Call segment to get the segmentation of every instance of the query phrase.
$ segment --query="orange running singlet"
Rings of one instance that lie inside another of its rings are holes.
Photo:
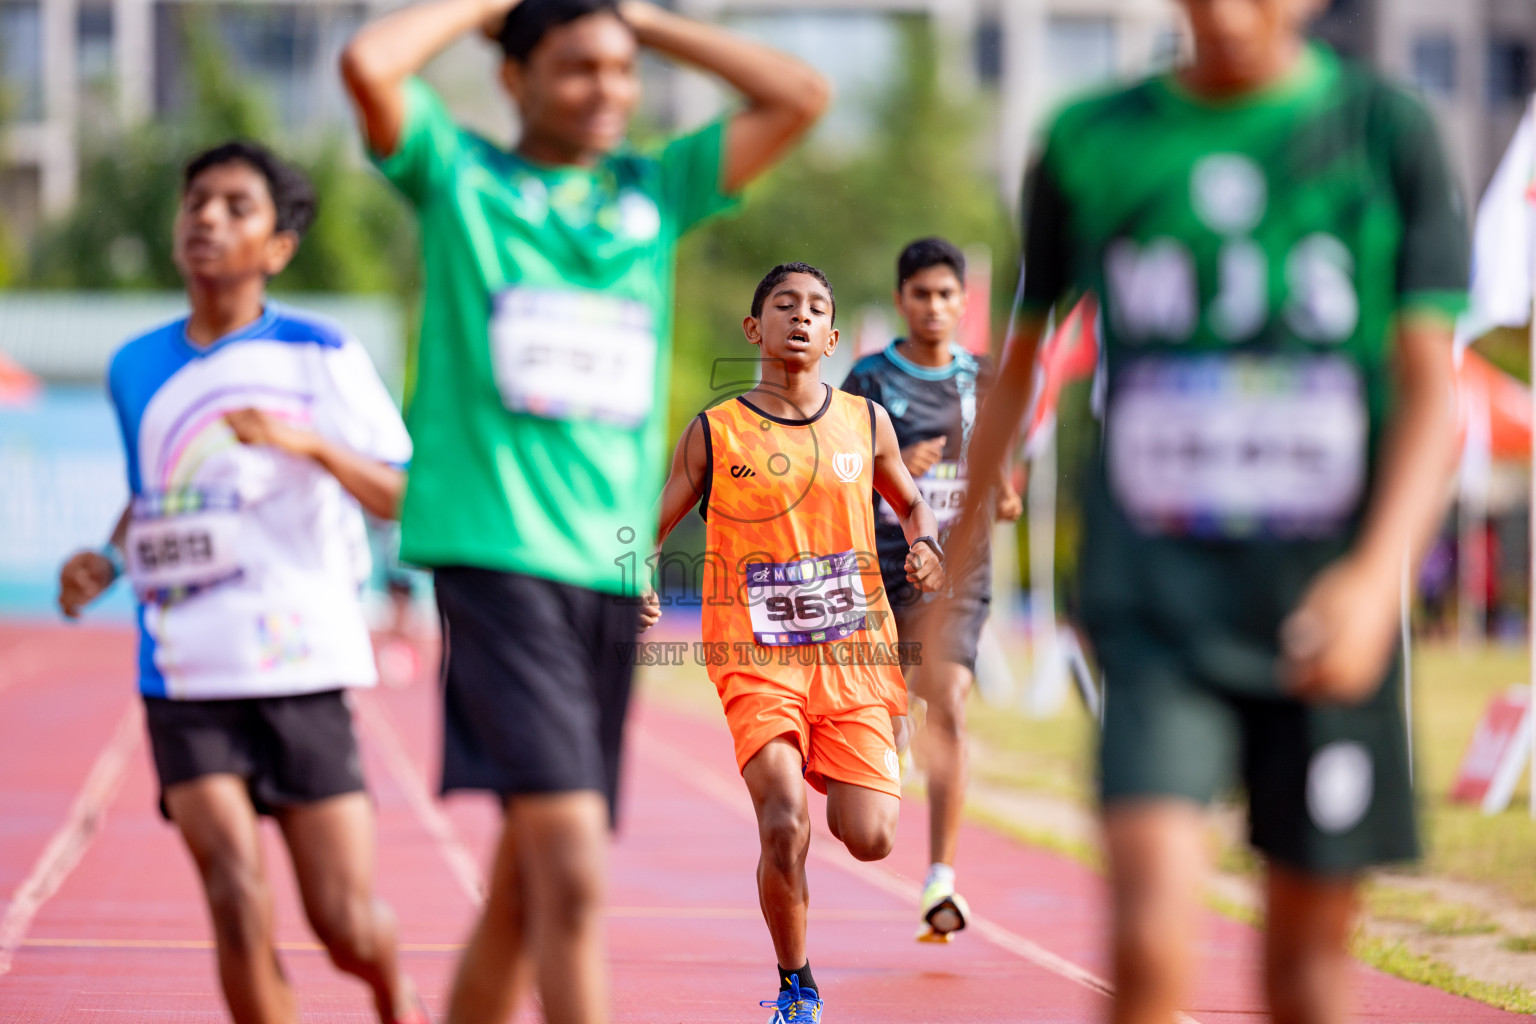
[[[872,496],[874,408],[866,399],[829,388],[826,402],[806,419],[789,420],[766,414],[743,396],[703,413],[699,426],[707,427],[708,478],[702,485],[701,513],[707,522],[702,635],[710,647],[709,671],[730,716],[737,697],[768,692],[799,704],[812,719],[880,707],[894,715],[906,714],[906,694],[900,664],[902,653],[883,588],[876,553]]]

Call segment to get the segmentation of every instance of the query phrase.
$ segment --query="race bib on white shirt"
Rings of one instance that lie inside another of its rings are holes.
[[[1152,533],[1234,539],[1247,537],[1324,536],[1336,534],[1356,511],[1366,483],[1369,421],[1360,374],[1350,362],[1336,357],[1216,356],[1174,359],[1146,358],[1127,368],[1112,397],[1107,422],[1107,455],[1110,484],[1123,509],[1141,530]]]
[[[922,476],[914,480],[922,497],[932,510],[940,531],[947,529],[959,517],[965,498],[967,481],[962,463],[942,461],[935,464]],[[887,501],[880,502],[880,518],[887,524],[900,525],[900,521]]]
[[[490,333],[495,378],[505,405],[511,410],[550,419],[599,421],[633,429],[645,421],[653,408],[658,344],[653,313],[644,303],[589,290],[512,287],[494,296]]]
[[[853,551],[784,563],[749,563],[746,567],[747,595],[755,641],[760,644],[781,646],[817,644],[840,640],[864,628],[867,602],[857,558]]]
[[[177,493],[136,498],[127,533],[126,569],[140,598],[165,602],[197,593],[236,579],[243,574],[240,553],[241,516],[238,498],[200,492]]]

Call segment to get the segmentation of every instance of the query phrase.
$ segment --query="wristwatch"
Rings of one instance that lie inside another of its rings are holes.
[[[929,535],[923,535],[916,538],[908,548],[915,548],[918,543],[925,543],[931,547],[942,563],[945,557],[942,547],[935,538]]]

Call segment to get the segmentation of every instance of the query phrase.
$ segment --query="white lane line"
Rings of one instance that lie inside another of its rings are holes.
[[[105,814],[120,788],[128,759],[142,740],[142,704],[134,697],[119,720],[116,729],[94,762],[62,825],[54,834],[25,878],[14,892],[0,921],[0,977],[9,972],[17,949],[22,945],[31,922],[39,910],[59,889],[81,859],[104,824]]]
[[[460,889],[476,908],[483,903],[485,894],[480,868],[473,854],[459,836],[451,821],[436,803],[421,773],[410,756],[388,713],[371,693],[359,690],[352,693],[362,726],[374,742],[418,820],[435,842]]]
[[[677,778],[691,785],[749,820],[756,821],[745,786],[731,784],[709,765],[668,745],[644,727],[632,724],[631,733],[645,755]],[[973,915],[971,926],[995,945],[1043,969],[1105,996],[1113,996],[1113,986],[1108,980],[987,919]],[[857,861],[828,847],[839,845],[820,822],[813,822],[813,831],[819,842],[812,843],[811,854],[823,862],[854,876],[915,906],[922,895],[920,886],[876,865]],[[1200,1024],[1194,1017],[1180,1013],[1174,1018],[1179,1024]]]

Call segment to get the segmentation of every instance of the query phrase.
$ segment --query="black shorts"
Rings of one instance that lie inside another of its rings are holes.
[[[962,665],[974,675],[978,656],[980,634],[990,613],[990,597],[962,596],[953,597],[950,607],[954,618],[936,650],[922,650],[923,663],[935,661]],[[924,600],[909,604],[892,606],[899,638],[904,641],[920,639],[924,621],[940,604],[935,600]]]
[[[466,567],[435,569],[436,594],[443,624],[444,745],[442,790],[489,790],[502,796],[594,790],[608,799],[611,820],[615,820],[623,728],[629,701],[639,609],[637,602],[606,593],[522,574]]]
[[[346,694],[340,689],[311,694],[241,699],[185,700],[145,697],[146,720],[160,786],[160,813],[169,818],[163,795],[172,786],[211,774],[232,774],[244,778],[257,813],[267,814],[366,789]]]

